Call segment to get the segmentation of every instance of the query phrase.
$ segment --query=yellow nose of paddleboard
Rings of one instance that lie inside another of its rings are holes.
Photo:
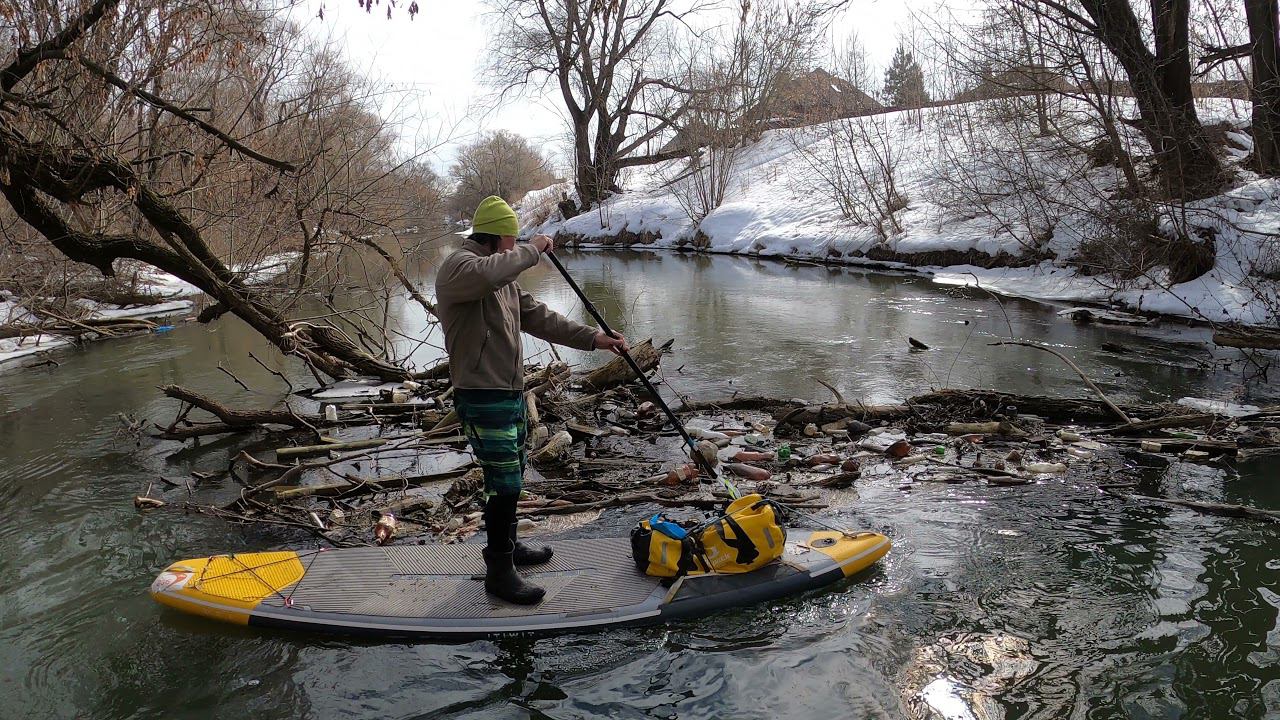
[[[845,577],[851,577],[872,565],[891,550],[891,542],[885,535],[872,532],[866,532],[850,535],[832,531],[811,532],[805,545],[832,558],[841,568]]]
[[[295,552],[285,551],[223,555],[175,562],[158,575],[150,587],[150,595],[159,603],[190,613],[226,622],[247,624],[250,612],[266,598],[286,590],[302,578],[305,571]]]

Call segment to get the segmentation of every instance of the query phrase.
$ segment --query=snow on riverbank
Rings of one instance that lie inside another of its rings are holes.
[[[42,361],[45,353],[72,345],[73,341],[66,337],[44,334],[40,335],[9,338],[0,338],[0,372],[37,363]]]
[[[150,319],[168,317],[189,312],[195,305],[189,298],[201,293],[199,288],[174,276],[151,267],[138,264],[125,269],[135,274],[140,288],[167,300],[156,304],[123,306],[81,298],[71,301],[80,312],[74,314],[75,319]],[[0,372],[42,362],[49,351],[73,346],[74,340],[65,336],[45,333],[0,339]],[[254,285],[266,283],[287,271],[291,264],[302,256],[297,252],[285,252],[266,257],[255,263],[228,266],[232,272],[241,274],[247,284]],[[19,300],[0,292],[0,328],[14,324],[39,325],[43,319],[22,305]]]
[[[245,283],[251,285],[257,285],[266,283],[285,273],[294,262],[301,258],[301,252],[289,251],[267,256],[256,262],[227,265],[230,271],[242,276]],[[155,294],[166,297],[188,297],[203,293],[198,287],[182,279],[149,266],[139,265],[136,270],[140,283],[147,286]]]
[[[1172,236],[1174,221],[1215,241],[1216,258],[1211,271],[1189,282],[1170,284],[1167,271],[1157,268],[1121,282],[1107,275],[1081,275],[1071,262],[1089,243],[1108,242],[1108,230],[1099,220],[1098,198],[1122,186],[1121,170],[1074,150],[996,125],[960,121],[965,105],[867,117],[798,129],[767,131],[759,142],[739,150],[724,201],[696,224],[687,211],[697,192],[682,175],[688,163],[676,161],[637,170],[624,180],[627,191],[568,221],[553,219],[525,231],[549,233],[582,246],[638,245],[900,267],[905,263],[930,273],[939,283],[977,285],[996,292],[1036,299],[1111,303],[1124,308],[1220,322],[1276,325],[1280,300],[1274,279],[1280,267],[1280,179],[1260,179],[1238,168],[1239,187],[1161,217],[1160,230]],[[1235,164],[1247,154],[1248,106],[1227,100],[1200,100],[1201,121],[1227,128],[1223,159]],[[879,213],[887,197],[880,167],[890,167],[894,187],[906,207]],[[521,205],[532,208],[571,190],[565,183],[531,193]],[[856,157],[872,179],[839,177]],[[1079,146],[1094,143],[1087,123],[1078,123]],[[1140,156],[1141,140],[1130,130],[1124,141]],[[980,116],[988,106],[975,102],[971,107]],[[1085,117],[1068,103],[1062,112]],[[974,207],[974,197],[984,198],[985,207]]]
[[[75,345],[72,338],[56,334],[43,333],[39,334],[0,338],[0,372],[43,362],[48,352]],[[71,303],[83,311],[75,316],[80,320],[113,319],[149,319],[167,317],[187,312],[194,306],[190,300],[176,300],[150,305],[122,306],[81,298]],[[0,299],[0,328],[13,323],[38,325],[42,320],[13,299]]]

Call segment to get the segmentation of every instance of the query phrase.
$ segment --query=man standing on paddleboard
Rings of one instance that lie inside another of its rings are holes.
[[[464,433],[484,473],[486,500],[484,515],[488,546],[483,551],[486,566],[485,591],[516,604],[536,604],[543,598],[544,590],[523,580],[513,566],[547,563],[552,555],[551,547],[531,548],[517,541],[516,511],[526,462],[526,429],[521,331],[551,342],[583,350],[602,349],[619,353],[628,349],[626,341],[559,315],[521,289],[515,281],[520,273],[536,265],[553,244],[549,236],[536,235],[529,244],[515,245],[519,229],[517,215],[501,197],[491,196],[482,201],[475,212],[470,237],[442,263],[436,279],[436,312],[443,327],[456,408]]]

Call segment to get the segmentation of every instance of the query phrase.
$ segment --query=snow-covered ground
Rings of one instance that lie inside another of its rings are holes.
[[[56,349],[67,347],[73,344],[72,340],[63,336],[51,335],[37,335],[0,339],[0,372],[40,362],[43,358],[43,354]]]
[[[270,255],[254,263],[229,264],[228,269],[235,273],[242,274],[246,283],[252,285],[266,283],[287,271],[290,265],[301,257],[301,253],[296,250]],[[141,283],[149,286],[152,292],[158,295],[168,297],[186,297],[201,294],[201,290],[191,283],[149,266],[138,264],[135,269]]]
[[[978,285],[995,292],[1037,299],[1110,303],[1123,308],[1208,320],[1273,325],[1280,321],[1276,283],[1263,276],[1280,270],[1280,179],[1261,179],[1237,167],[1239,186],[1222,194],[1158,216],[1161,230],[1172,234],[1173,223],[1215,238],[1217,258],[1211,271],[1192,281],[1172,285],[1161,267],[1121,282],[1105,274],[1081,275],[1070,261],[1088,244],[1106,240],[1110,231],[1099,203],[1124,181],[1119,169],[1062,144],[1036,137],[1034,116],[1003,123],[983,121],[997,106],[989,102],[880,115],[790,130],[769,131],[756,143],[738,150],[723,202],[695,223],[697,192],[684,174],[687,162],[680,160],[635,170],[623,180],[627,191],[566,222],[555,217],[524,232],[560,233],[585,247],[640,243],[656,248],[697,247],[709,251],[901,267],[902,260],[930,274],[940,283]],[[1207,125],[1224,124],[1230,144],[1221,152],[1233,166],[1248,153],[1248,104],[1219,99],[1200,100],[1200,118]],[[1060,112],[1081,146],[1089,146],[1099,137],[1085,110],[1066,102]],[[520,205],[531,208],[572,189],[565,183],[531,193]],[[886,213],[886,176],[890,176],[904,207]],[[1131,129],[1122,138],[1129,153],[1141,158],[1146,147]],[[1003,266],[937,265],[937,260]]]
[[[0,338],[0,372],[40,362],[48,352],[73,345],[74,341],[70,338],[53,333]],[[114,319],[129,318],[146,319],[173,316],[190,310],[194,304],[189,300],[174,300],[153,305],[121,306],[82,298],[72,302],[83,311],[77,317],[83,319]],[[42,319],[12,298],[0,295],[0,327],[13,323],[38,324]]]
[[[119,319],[126,318],[149,319],[173,316],[187,312],[194,306],[193,301],[184,298],[200,294],[200,290],[193,285],[149,266],[137,266],[136,271],[141,285],[147,286],[152,293],[170,299],[161,303],[149,305],[122,306],[81,298],[71,303],[82,310],[76,317],[91,319]],[[67,337],[51,334],[41,334],[0,339],[0,372],[41,362],[48,352],[73,345],[74,341]],[[296,252],[288,252],[269,256],[256,263],[230,266],[232,272],[243,273],[248,284],[265,283],[285,272],[301,254]],[[42,320],[13,298],[0,293],[0,327],[15,323],[37,324]]]

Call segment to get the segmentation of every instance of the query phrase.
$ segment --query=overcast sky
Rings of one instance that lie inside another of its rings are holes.
[[[354,67],[398,92],[382,104],[384,114],[392,114],[405,121],[403,146],[408,153],[436,147],[430,160],[440,171],[447,167],[457,146],[483,131],[507,129],[531,138],[559,162],[565,127],[556,96],[510,99],[488,116],[477,113],[490,91],[483,83],[482,73],[489,20],[484,3],[473,0],[419,0],[420,12],[412,22],[403,10],[410,0],[401,0],[392,20],[387,20],[384,6],[367,13],[353,0],[310,0],[296,9],[294,17],[320,38],[332,40]],[[842,40],[855,29],[875,65],[882,69],[894,51],[898,33],[908,25],[911,7],[924,7],[920,0],[853,0],[837,19],[831,33]],[[323,20],[317,14],[323,7]]]

